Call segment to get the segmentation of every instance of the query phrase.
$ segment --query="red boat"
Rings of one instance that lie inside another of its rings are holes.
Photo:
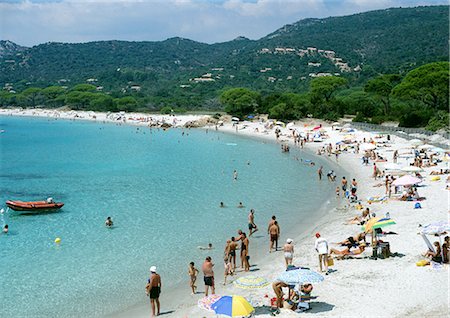
[[[27,202],[15,200],[8,200],[7,202],[6,200],[6,205],[13,210],[18,211],[32,211],[30,212],[37,211],[35,212],[42,211],[50,211],[57,210],[63,207],[64,203],[60,202],[53,202],[53,200],[41,201],[31,201]]]

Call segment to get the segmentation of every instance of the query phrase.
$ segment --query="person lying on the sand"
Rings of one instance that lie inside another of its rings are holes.
[[[348,220],[347,219],[347,224],[354,224],[363,225],[370,217],[369,208],[367,208],[362,212],[361,216],[358,215]]]
[[[364,232],[358,234],[353,236],[354,237],[349,237],[343,241],[336,244],[340,244],[342,246],[346,246],[349,248],[351,248],[353,246],[358,246],[358,245],[360,241],[364,241],[365,244],[365,239],[366,233]]]
[[[430,175],[442,175],[444,174],[443,169],[440,169],[440,171],[432,171],[431,170]]]
[[[365,243],[361,243],[358,247],[352,250],[351,249],[350,247],[345,248],[347,249],[342,250],[338,250],[334,248],[331,248],[330,251],[330,255],[334,254],[339,255],[358,255],[364,252],[366,245]]]

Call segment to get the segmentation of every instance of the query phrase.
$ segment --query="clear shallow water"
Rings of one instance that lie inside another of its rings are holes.
[[[294,160],[295,156],[317,160],[304,153],[294,151],[284,155],[277,145],[210,131],[191,130],[183,137],[180,130],[159,131],[133,127],[88,122],[6,117],[0,117],[0,128],[6,131],[0,135],[0,194],[1,206],[6,199],[39,200],[50,196],[66,204],[60,212],[35,215],[24,215],[8,212],[0,220],[10,224],[10,234],[0,236],[0,283],[1,316],[10,317],[26,316],[79,317],[99,316],[118,311],[145,300],[143,289],[150,265],[156,265],[163,277],[163,284],[168,287],[186,280],[186,266],[191,260],[199,264],[207,253],[219,261],[225,238],[235,234],[238,227],[246,230],[248,209],[256,209],[256,222],[265,233],[266,225],[272,214],[276,214],[283,230],[299,223],[306,227],[315,220],[315,215],[327,196],[332,196],[333,188],[326,182],[316,182],[316,169]],[[267,238],[259,234],[251,241],[250,256],[265,252]],[[210,242],[218,248],[212,251],[201,251],[196,247]],[[107,216],[112,216],[116,226],[112,229],[105,229],[104,221]],[[239,172],[238,181],[233,181],[233,169]],[[62,240],[59,247],[54,242],[56,236]],[[246,209],[235,208],[240,200]],[[226,204],[227,208],[218,208],[220,200]]]

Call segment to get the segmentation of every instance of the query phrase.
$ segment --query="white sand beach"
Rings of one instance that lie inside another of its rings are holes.
[[[437,166],[423,167],[423,179],[417,192],[426,200],[420,201],[422,209],[414,209],[416,201],[398,201],[395,195],[380,202],[367,202],[368,197],[384,198],[386,194],[383,178],[375,180],[372,176],[373,168],[371,160],[369,165],[362,165],[362,150],[357,154],[350,148],[340,154],[337,162],[346,172],[345,178],[350,182],[354,177],[358,183],[357,195],[363,206],[379,217],[384,217],[387,212],[396,224],[383,229],[397,233],[397,235],[386,235],[380,239],[390,243],[390,251],[395,255],[386,259],[371,259],[372,248],[367,248],[363,254],[344,260],[335,260],[331,271],[321,283],[314,284],[312,295],[318,298],[311,300],[311,309],[300,314],[283,308],[278,317],[296,317],[302,315],[310,317],[449,317],[450,308],[449,287],[449,265],[417,267],[416,262],[422,259],[427,247],[419,232],[419,226],[438,221],[449,220],[449,192],[446,188],[447,174],[441,175],[440,180],[431,181],[430,172],[449,168],[448,161],[439,162]],[[328,240],[331,247],[342,248],[333,244],[361,232],[361,226],[346,224],[346,220],[361,213],[341,195],[329,199],[336,202],[336,208],[330,209],[326,215],[306,233],[298,233],[293,237],[295,248],[293,264],[318,270],[318,258],[314,246],[316,231]],[[400,166],[408,166],[413,159],[410,141],[391,134],[389,142],[385,137],[379,138],[378,134],[363,131],[345,132],[333,129],[330,125],[319,121],[310,120],[290,125],[291,129],[297,128],[302,133],[322,123],[323,142],[307,142],[303,151],[315,152],[330,143],[334,146],[345,137],[360,142],[364,139],[378,141],[376,151],[391,164],[394,150],[399,150],[400,157],[398,162]],[[27,116],[119,122],[149,126],[150,121],[160,123],[167,122],[181,127],[188,122],[202,120],[205,125],[209,116],[193,115],[171,116],[140,114],[107,115],[103,113],[44,110],[21,110],[1,109],[0,115]],[[187,273],[186,284],[174,291],[162,290],[161,300],[163,317],[217,317],[215,313],[199,309],[196,303],[204,294],[190,295]],[[216,264],[216,293],[220,295],[241,295],[248,298],[256,308],[256,317],[271,317],[268,308],[271,298],[275,296],[271,286],[250,291],[236,288],[232,283],[222,286],[223,269],[222,260],[213,260]],[[265,255],[257,260],[258,270],[252,274],[268,279],[272,283],[285,269],[283,252],[268,253],[266,246],[269,238],[265,235],[258,244],[265,247],[259,254]],[[228,133],[254,138],[262,138],[275,141],[274,129],[264,127],[264,123],[248,122],[235,126],[226,121],[218,130]],[[151,312],[148,300],[143,297],[142,303],[121,313],[117,313],[114,317],[149,317]],[[291,148],[296,147],[293,142],[290,129],[282,127],[280,140],[289,143]],[[321,181],[334,188],[340,185],[342,175],[338,175],[335,182],[327,181],[326,170]],[[198,281],[199,291],[203,291],[203,277],[199,274]],[[336,157],[322,154],[328,161],[336,163]],[[239,271],[230,281],[248,275]],[[260,227],[265,228],[267,220],[258,220]],[[376,162],[381,171],[387,162]],[[284,243],[287,238],[283,233],[279,241]],[[431,243],[440,239],[429,235]],[[294,224],[302,221],[293,219]],[[236,228],[243,226],[237,223]],[[216,129],[213,124],[210,129]],[[315,166],[310,169],[320,168]]]

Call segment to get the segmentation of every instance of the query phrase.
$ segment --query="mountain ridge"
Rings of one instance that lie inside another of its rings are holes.
[[[307,80],[319,74],[333,74],[346,77],[355,81],[361,81],[378,73],[403,73],[422,64],[440,60],[448,60],[448,6],[427,6],[411,8],[394,8],[378,10],[337,17],[319,18],[307,18],[284,26],[257,40],[253,40],[240,36],[230,41],[210,44],[174,36],[163,41],[132,41],[114,40],[79,43],[48,42],[28,48],[4,40],[0,44],[0,75],[0,86],[11,82],[20,89],[27,83],[37,86],[55,85],[62,79],[65,84],[83,82],[90,78],[98,78],[98,84],[106,90],[123,90],[131,84],[140,85],[146,94],[155,94],[170,87],[177,89],[182,85],[184,89],[189,88],[203,96],[212,96],[225,87],[241,86],[266,90],[300,90],[307,87]],[[3,42],[7,43],[8,50],[1,50]],[[334,54],[324,54],[325,50]]]

